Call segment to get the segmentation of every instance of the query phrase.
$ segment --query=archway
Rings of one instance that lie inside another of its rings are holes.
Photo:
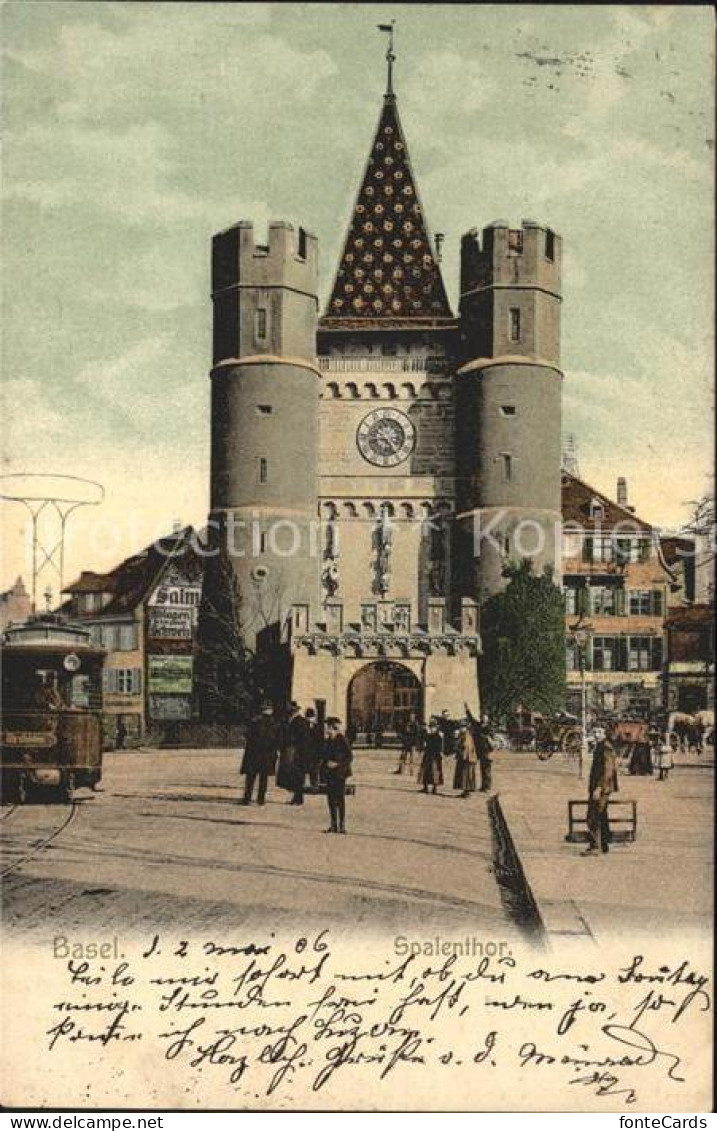
[[[376,661],[368,664],[357,672],[350,681],[347,693],[347,721],[353,736],[375,735],[378,731],[384,736],[399,735],[412,716],[419,722],[423,717],[423,689],[417,676],[402,664],[390,661]]]

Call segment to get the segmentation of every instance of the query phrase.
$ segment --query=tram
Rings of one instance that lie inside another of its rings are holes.
[[[23,804],[32,792],[51,789],[70,802],[75,790],[81,787],[96,788],[102,773],[102,675],[105,651],[93,645],[89,630],[48,613],[6,628],[0,641],[0,663],[2,670],[2,711],[0,719],[0,788],[3,800]]]

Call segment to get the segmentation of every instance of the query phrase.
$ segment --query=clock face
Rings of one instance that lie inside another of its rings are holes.
[[[406,460],[414,449],[416,437],[415,429],[412,423],[404,413],[392,408],[379,408],[368,414],[360,423],[357,433],[357,444],[363,457],[375,465],[383,467],[393,467]]]

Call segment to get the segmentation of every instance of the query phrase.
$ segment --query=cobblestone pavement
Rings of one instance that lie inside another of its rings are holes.
[[[620,773],[618,798],[637,801],[638,829],[635,843],[613,845],[609,854],[586,858],[580,854],[587,845],[566,843],[568,799],[586,799],[588,763],[583,781],[579,780],[577,763],[558,755],[541,764],[534,753],[498,752],[494,762],[494,782],[521,864],[539,907],[547,934],[583,942],[619,935],[684,935],[711,931],[713,916],[714,765],[711,756],[682,755],[666,781]]]
[[[2,812],[3,868],[14,868],[4,882],[4,918],[6,927],[48,936],[63,932],[76,934],[100,924],[105,933],[133,928],[144,933],[171,926],[192,930],[245,928],[251,925],[342,927],[354,934],[378,928],[397,934],[458,938],[467,934],[501,940],[516,934],[493,874],[491,827],[484,795],[461,801],[447,787],[439,797],[419,793],[414,777],[393,775],[397,757],[394,750],[355,752],[356,796],[347,798],[348,836],[324,835],[328,817],[325,797],[308,797],[303,808],[286,805],[287,794],[272,786],[266,806],[240,807],[237,752],[144,750],[107,754],[101,792],[80,791],[74,817],[49,844],[46,839],[67,820],[67,806],[42,803]]]
[[[0,811],[0,832],[3,854],[5,927],[44,936],[93,930],[150,932],[171,927],[194,931],[262,927],[320,929],[330,920],[334,929],[355,935],[376,930],[414,937],[509,939],[517,937],[514,916],[498,886],[494,870],[495,845],[484,795],[461,801],[450,788],[451,762],[446,767],[448,783],[436,797],[419,793],[414,776],[393,774],[398,755],[392,750],[355,752],[356,796],[347,798],[349,836],[323,835],[328,819],[325,798],[308,796],[303,807],[288,806],[286,794],[272,786],[266,807],[241,807],[236,752],[143,750],[107,754],[101,792],[81,791],[73,814],[66,805],[43,803]],[[674,769],[668,781],[620,776],[620,797],[638,802],[638,840],[632,845],[615,845],[607,857],[582,858],[582,845],[566,843],[568,799],[585,797],[586,784],[577,777],[577,765],[558,756],[541,764],[533,753],[498,752],[494,760],[494,783],[510,833],[548,935],[590,944],[615,934],[709,931],[712,920],[713,765],[693,757]]]

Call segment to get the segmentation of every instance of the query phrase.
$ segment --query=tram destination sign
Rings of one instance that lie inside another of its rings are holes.
[[[7,746],[25,747],[40,748],[38,747],[48,748],[56,745],[57,739],[55,735],[47,732],[13,731],[3,731],[0,735],[0,744]]]

